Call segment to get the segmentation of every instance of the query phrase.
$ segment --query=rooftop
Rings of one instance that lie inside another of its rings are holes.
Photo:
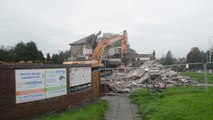
[[[137,57],[152,57],[154,55],[152,54],[138,54]]]
[[[79,45],[89,43],[91,43],[92,39],[95,38],[95,34],[90,34],[92,35],[89,35],[81,39],[70,44],[71,45]]]

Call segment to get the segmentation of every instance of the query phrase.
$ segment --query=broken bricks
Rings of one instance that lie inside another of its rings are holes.
[[[138,68],[125,67],[121,68],[124,70],[117,70],[116,68],[111,76],[103,77],[101,79],[101,84],[105,84],[110,87],[110,89],[117,93],[128,93],[132,91],[134,89],[143,87],[147,87],[147,89],[154,91],[159,91],[169,86],[185,86],[189,85],[198,84],[197,83],[194,79],[180,75],[180,73],[173,71],[169,68],[166,68],[159,63],[153,60],[154,61],[146,61],[142,66]]]

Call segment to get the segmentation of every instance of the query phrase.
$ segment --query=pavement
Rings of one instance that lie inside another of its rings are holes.
[[[107,99],[105,100],[109,101],[109,108],[105,115],[105,119],[108,120],[142,120],[140,114],[138,114],[138,110],[136,105],[130,102],[129,98],[128,100],[128,95],[124,94],[125,95],[120,94],[122,95],[110,96],[103,96],[102,99]]]

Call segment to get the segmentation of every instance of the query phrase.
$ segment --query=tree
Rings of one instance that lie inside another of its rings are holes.
[[[0,46],[0,61],[4,61],[7,60],[7,55],[8,53],[4,46],[2,46],[4,45]]]
[[[15,56],[15,61],[23,61],[21,60],[26,61],[27,60],[25,47],[26,45],[22,42],[18,42],[20,43],[17,43],[14,49],[14,56],[15,54],[14,58]]]
[[[55,64],[60,64],[61,63],[59,59],[59,55],[57,54],[53,54],[52,59],[52,63]]]
[[[0,60],[3,61],[7,59],[6,57],[7,51],[6,51],[4,46],[2,46],[4,45],[0,46]]]
[[[26,54],[27,60],[38,60],[43,59],[43,57],[42,59],[43,53],[41,57],[41,54],[38,50],[36,44],[32,41],[30,42],[28,42],[25,47]]]
[[[51,58],[49,53],[47,53],[46,56],[46,63],[51,63]]]
[[[37,59],[35,60],[41,60],[43,63],[45,60],[45,59],[43,55],[42,51],[38,50],[37,53]]]
[[[173,56],[170,50],[169,50],[166,55],[166,56],[161,57],[160,62],[161,64],[166,65],[170,65],[174,63],[173,58]]]
[[[53,64],[61,64],[67,59],[70,57],[70,51],[66,50],[65,52],[61,51],[60,50],[59,54],[53,54],[52,59],[51,59]]]
[[[207,61],[208,50],[207,52],[201,51],[201,62],[206,63],[204,62],[208,62]]]
[[[12,53],[11,51],[11,54],[14,54],[14,60],[17,61],[28,61],[33,60],[33,61],[37,60],[44,61],[44,57],[42,51],[39,51],[37,48],[37,46],[35,42],[32,41],[27,43],[26,44],[22,42],[20,42],[17,44],[16,45]]]
[[[14,52],[14,48],[10,46],[4,47],[6,46],[2,45],[0,47],[0,61],[13,61],[14,59],[14,55],[15,57]]]
[[[204,52],[202,53],[198,47],[193,47],[192,49],[191,47],[191,51],[187,54],[187,63],[193,63],[198,62],[202,62],[202,57],[204,56]]]

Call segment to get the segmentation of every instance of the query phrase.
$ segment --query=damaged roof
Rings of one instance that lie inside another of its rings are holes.
[[[95,34],[91,34],[81,39],[70,44],[71,45],[80,45],[88,43],[92,44],[93,46],[94,47],[96,43],[98,37],[101,33],[101,31],[99,31],[99,32]]]
[[[90,34],[92,35],[89,35],[81,39],[70,44],[71,45],[79,45],[89,43],[95,38],[95,34]]]
[[[154,55],[152,54],[138,54],[137,57],[152,57]]]

